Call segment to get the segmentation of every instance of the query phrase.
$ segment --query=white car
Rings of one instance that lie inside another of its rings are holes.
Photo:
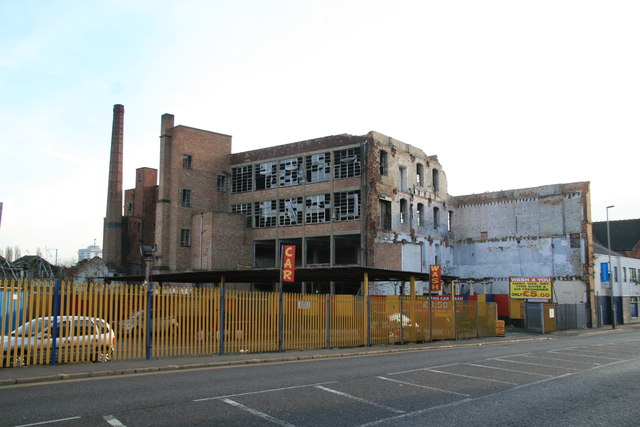
[[[116,336],[110,325],[104,319],[84,316],[58,316],[33,319],[19,327],[8,336],[3,336],[2,348],[4,361],[3,366],[24,364],[29,361],[33,364],[44,358],[39,357],[39,352],[47,352],[52,353],[54,326],[54,320],[57,321],[58,331],[56,339],[56,348],[63,356],[63,360],[79,361],[83,353],[87,359],[95,361],[109,361],[115,350]]]
[[[145,311],[143,310],[131,313],[131,316],[120,323],[120,331],[124,334],[136,333],[146,327]],[[178,323],[175,317],[170,316],[152,320],[152,329],[159,332],[169,331],[172,332],[178,328]]]

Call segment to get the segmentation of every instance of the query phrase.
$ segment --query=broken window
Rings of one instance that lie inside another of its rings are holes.
[[[302,197],[296,197],[298,198],[281,199],[279,202],[279,226],[295,225],[302,224],[303,206],[302,201]]]
[[[181,229],[180,240],[180,245],[183,247],[187,247],[191,246],[191,230],[187,228],[183,228]]]
[[[382,150],[380,152],[380,174],[384,176],[388,176],[388,154],[386,151]]]
[[[337,179],[361,176],[360,147],[356,147],[349,149],[341,150],[334,152],[334,156],[335,160],[334,165],[334,178]]]
[[[232,168],[232,193],[238,193],[243,192],[252,191],[252,165],[248,165],[244,166]]]
[[[279,184],[281,187],[298,185],[304,183],[303,158],[293,158],[291,159],[281,160],[279,166]]]
[[[418,227],[424,227],[425,225],[425,213],[424,204],[422,203],[418,203],[417,206],[417,223]]]
[[[334,220],[336,221],[355,220],[360,218],[360,191],[353,191],[349,192],[334,193]]]
[[[386,200],[380,200],[380,228],[383,230],[391,230],[391,202]]]
[[[240,204],[236,204],[232,205],[231,210],[234,213],[238,213],[245,214],[246,216],[246,223],[247,227],[251,227],[252,225],[252,204],[250,203],[244,203]]]
[[[217,191],[220,192],[226,192],[226,176],[224,175],[217,175]]]
[[[277,162],[265,162],[257,165],[255,173],[256,189],[257,190],[269,189],[277,187]]]
[[[416,182],[418,186],[424,186],[424,168],[422,164],[417,162],[416,167]]]
[[[448,232],[452,231],[453,221],[453,211],[448,211],[447,222],[447,230]]]
[[[270,201],[255,202],[254,207],[254,225],[256,228],[271,227],[277,226],[276,225],[277,209],[276,204],[276,200],[268,200]]]
[[[434,229],[438,229],[440,226],[440,210],[438,207],[434,207],[433,210],[433,219]]]
[[[329,180],[331,177],[331,162],[330,153],[322,153],[318,154],[314,154],[306,157],[306,178],[307,182],[321,182]]]
[[[184,207],[191,207],[191,190],[189,189],[181,189],[180,192],[180,197],[181,205]]]
[[[330,199],[330,194],[321,194],[319,195],[307,196],[305,202],[306,208],[305,223],[309,224],[329,222],[330,218],[330,210],[331,206]]]

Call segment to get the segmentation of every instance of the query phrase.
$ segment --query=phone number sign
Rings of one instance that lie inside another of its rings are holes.
[[[510,297],[518,299],[552,299],[552,277],[510,277]]]

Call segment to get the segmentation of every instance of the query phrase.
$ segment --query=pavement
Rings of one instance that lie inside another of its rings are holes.
[[[186,356],[140,359],[115,360],[102,363],[77,363],[0,368],[0,386],[45,382],[72,380],[82,378],[140,374],[154,372],[168,371],[282,362],[328,358],[351,357],[414,351],[427,351],[487,345],[496,345],[554,339],[588,335],[633,332],[640,332],[640,324],[635,325],[618,325],[613,330],[609,325],[597,328],[569,330],[543,334],[532,333],[516,329],[507,329],[504,337],[490,337],[461,340],[452,340],[400,345],[379,345],[367,347],[316,349],[265,353],[214,354],[198,356]]]

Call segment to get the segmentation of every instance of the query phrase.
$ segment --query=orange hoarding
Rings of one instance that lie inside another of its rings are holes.
[[[282,264],[282,268],[281,273],[283,282],[295,282],[295,245],[284,245],[283,248]]]

